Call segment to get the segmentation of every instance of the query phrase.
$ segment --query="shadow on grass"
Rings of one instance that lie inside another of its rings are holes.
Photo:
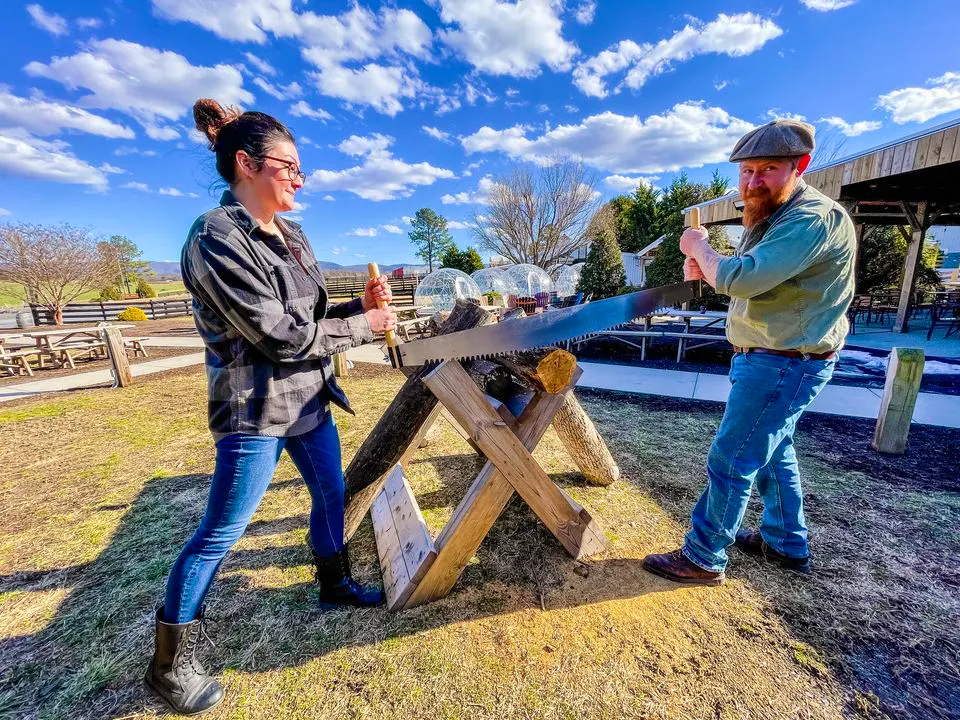
[[[930,426],[912,426],[908,452],[902,457],[884,456],[870,449],[873,421],[808,413],[801,419],[796,436],[815,571],[810,578],[792,575],[732,549],[728,577],[748,581],[770,603],[792,634],[817,650],[851,689],[853,711],[864,717],[960,718],[960,628],[957,624],[960,592],[960,472],[960,431]],[[578,389],[578,395],[617,459],[626,480],[653,499],[684,528],[689,527],[689,513],[707,481],[704,465],[708,449],[723,412],[722,404]],[[743,526],[756,526],[763,506],[753,497]]]
[[[309,553],[296,532],[297,542],[255,549],[241,549],[230,552],[207,600],[210,631],[218,649],[203,651],[208,666],[216,675],[228,670],[256,671],[295,666],[338,649],[409,635],[450,623],[543,605],[546,594],[551,608],[570,607],[672,589],[669,584],[644,573],[636,560],[603,560],[590,564],[589,581],[571,571],[574,565],[527,507],[514,499],[477,553],[480,562],[469,565],[449,598],[404,613],[390,613],[384,608],[319,611],[312,583]],[[99,507],[99,511],[125,512],[108,546],[91,562],[53,570],[16,572],[0,577],[0,598],[61,592],[65,596],[39,632],[0,640],[0,717],[87,718],[121,717],[147,710],[163,712],[166,707],[142,685],[141,677],[152,650],[153,616],[172,562],[198,523],[203,503],[197,501],[209,482],[207,474],[150,478],[133,503]],[[355,574],[366,583],[380,582],[373,531],[367,519],[351,543]],[[256,539],[306,529],[308,515],[301,513],[282,518],[252,521],[247,535]],[[467,487],[458,481],[427,499],[437,507],[456,503]],[[460,463],[451,457],[433,459],[448,471]],[[298,478],[273,484],[268,493],[302,481]]]

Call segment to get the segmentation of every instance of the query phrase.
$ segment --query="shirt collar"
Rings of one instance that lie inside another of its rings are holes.
[[[259,224],[240,201],[236,197],[229,188],[221,194],[220,204],[239,227],[249,234],[253,234],[255,230],[259,230]],[[290,231],[291,236],[297,237],[301,234],[300,225],[281,216],[276,216],[281,227]]]

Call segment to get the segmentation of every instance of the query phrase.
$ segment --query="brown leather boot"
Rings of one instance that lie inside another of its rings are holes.
[[[682,550],[678,549],[669,553],[663,554],[652,554],[645,557],[643,561],[644,569],[656,575],[677,583],[717,586],[723,584],[725,580],[724,572],[715,572],[704,569],[693,563],[683,554]]]
[[[753,530],[741,530],[736,533],[735,545],[748,554],[760,557],[766,561],[778,564],[785,569],[800,573],[807,574],[813,570],[810,556],[795,558],[785,555],[777,551],[764,541],[760,533]]]

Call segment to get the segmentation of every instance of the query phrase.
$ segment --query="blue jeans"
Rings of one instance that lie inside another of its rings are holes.
[[[763,539],[776,551],[790,557],[806,557],[809,553],[798,464],[793,442],[794,432],[798,418],[831,378],[836,360],[805,360],[767,354],[750,353],[734,355],[730,373],[732,385],[723,419],[709,451],[707,462],[708,484],[695,506],[691,516],[691,529],[686,536],[683,552],[696,565],[711,571],[722,571],[727,563],[726,547],[733,544],[755,482],[764,507],[760,530]]]
[[[164,622],[180,624],[195,619],[217,571],[227,552],[243,534],[273,476],[282,451],[286,449],[305,481],[311,496],[310,530],[312,546],[319,555],[326,556],[336,554],[343,546],[344,522],[344,486],[339,436],[332,414],[313,431],[293,437],[274,437],[236,434],[223,437],[216,445],[216,462],[205,512],[199,526],[172,566],[165,594]]]

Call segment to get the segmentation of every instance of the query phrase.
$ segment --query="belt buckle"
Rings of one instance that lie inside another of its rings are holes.
[[[809,353],[801,353],[801,356],[802,360],[807,361],[811,360],[811,354]]]

